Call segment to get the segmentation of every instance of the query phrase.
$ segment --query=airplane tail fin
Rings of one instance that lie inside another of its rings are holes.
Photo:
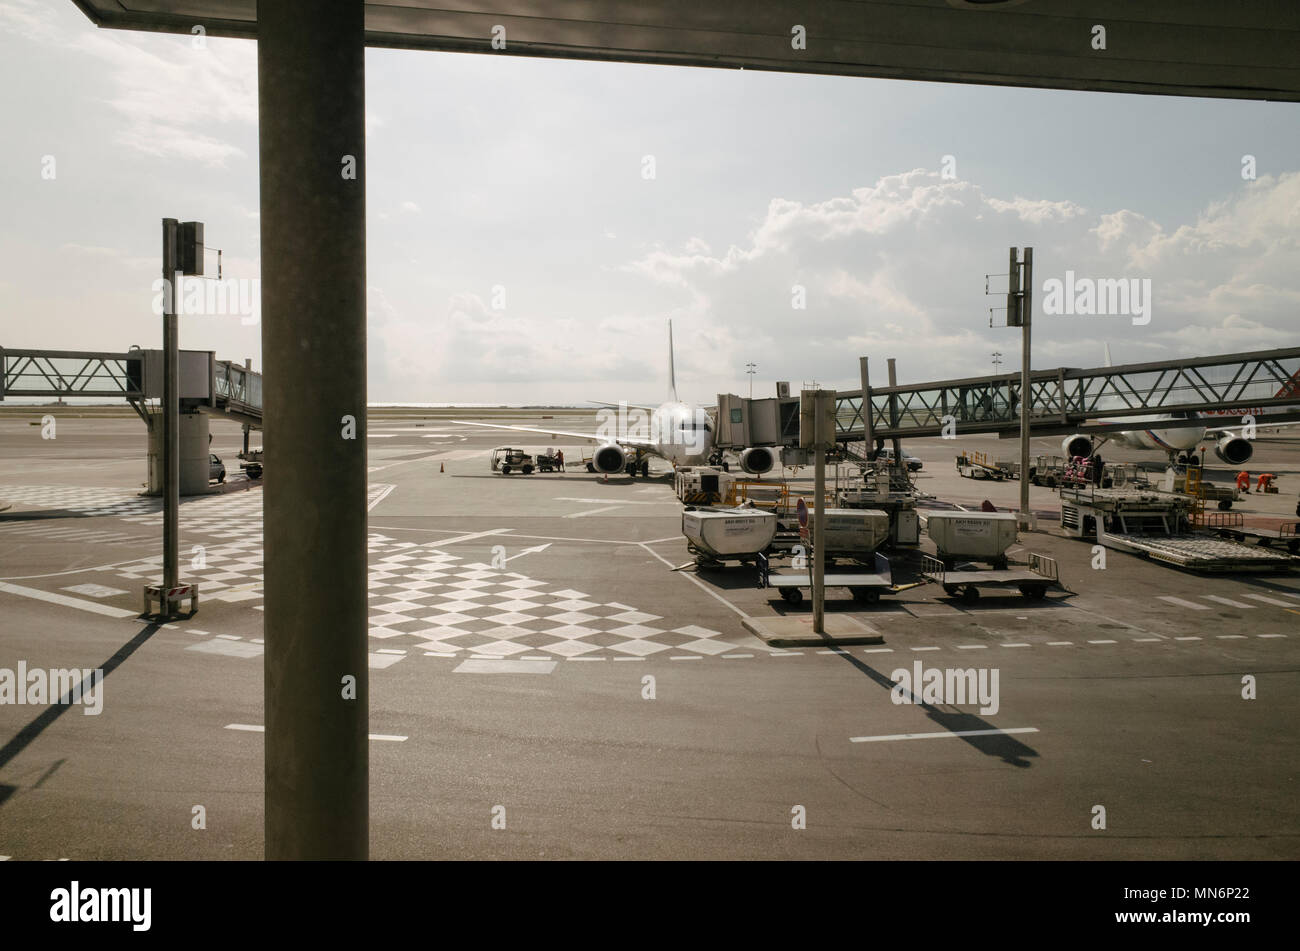
[[[668,325],[668,339],[669,345],[668,374],[669,386],[668,399],[677,403],[678,399],[675,382],[674,352],[672,330],[672,322],[669,318]]]

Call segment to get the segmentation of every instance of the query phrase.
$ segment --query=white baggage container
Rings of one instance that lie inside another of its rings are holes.
[[[927,519],[927,530],[940,557],[959,556],[981,559],[998,559],[1015,543],[1017,536],[1016,514],[1009,512],[957,512],[931,512]]]
[[[825,536],[825,547],[828,552],[865,555],[874,551],[888,540],[890,531],[890,521],[888,513],[874,509],[849,509],[827,508],[826,513]],[[809,510],[809,530],[811,534],[814,513]]]
[[[692,547],[714,558],[732,558],[754,555],[767,549],[772,542],[777,529],[776,513],[755,508],[743,507],[739,508],[697,508],[682,512],[682,530]]]

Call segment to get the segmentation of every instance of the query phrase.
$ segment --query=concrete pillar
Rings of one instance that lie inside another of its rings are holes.
[[[364,17],[362,0],[258,0],[258,31],[265,494],[265,853],[267,859],[367,859],[368,852],[367,518],[365,328],[366,322],[364,108]]]
[[[191,496],[207,493],[209,486],[209,417],[200,412],[178,414],[179,448],[179,496]],[[150,412],[151,420],[148,437],[148,495],[161,495],[163,491],[165,454],[163,412]]]

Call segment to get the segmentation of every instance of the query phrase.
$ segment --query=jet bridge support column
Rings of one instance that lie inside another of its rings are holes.
[[[366,859],[368,855],[368,764],[365,173],[363,0],[258,0],[259,127],[265,447],[265,854],[267,859]]]

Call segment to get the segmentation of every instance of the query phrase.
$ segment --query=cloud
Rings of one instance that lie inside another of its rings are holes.
[[[108,80],[99,104],[111,108],[126,121],[116,136],[116,143],[142,155],[222,167],[234,159],[249,157],[231,136],[246,137],[257,121],[257,71],[256,44],[252,41],[203,37],[200,49],[197,37],[141,34],[99,30],[70,32],[58,22],[59,12],[33,0],[10,0],[0,8],[0,25],[37,44],[98,62],[90,70],[107,73]]]
[[[651,284],[651,300],[686,313],[688,331],[697,334],[696,360],[703,365],[734,367],[753,359],[784,377],[854,385],[858,355],[868,355],[883,372],[883,357],[898,357],[900,378],[918,380],[975,375],[989,368],[989,353],[1016,347],[1018,335],[1004,328],[1007,247],[1035,247],[1034,280],[1041,303],[1043,282],[1072,270],[1082,278],[1150,278],[1155,296],[1152,323],[1143,328],[1126,319],[1046,316],[1036,307],[1035,366],[1096,365],[1103,341],[1110,340],[1118,361],[1164,345],[1191,354],[1270,348],[1293,342],[1300,254],[1300,173],[1259,180],[1206,206],[1195,222],[1167,229],[1131,208],[1092,212],[1075,202],[989,195],[977,183],[943,180],[937,173],[916,168],[817,202],[773,198],[753,230],[718,253],[694,237],[675,249],[656,246],[622,268]],[[806,293],[806,308],[796,308],[799,287]]]

